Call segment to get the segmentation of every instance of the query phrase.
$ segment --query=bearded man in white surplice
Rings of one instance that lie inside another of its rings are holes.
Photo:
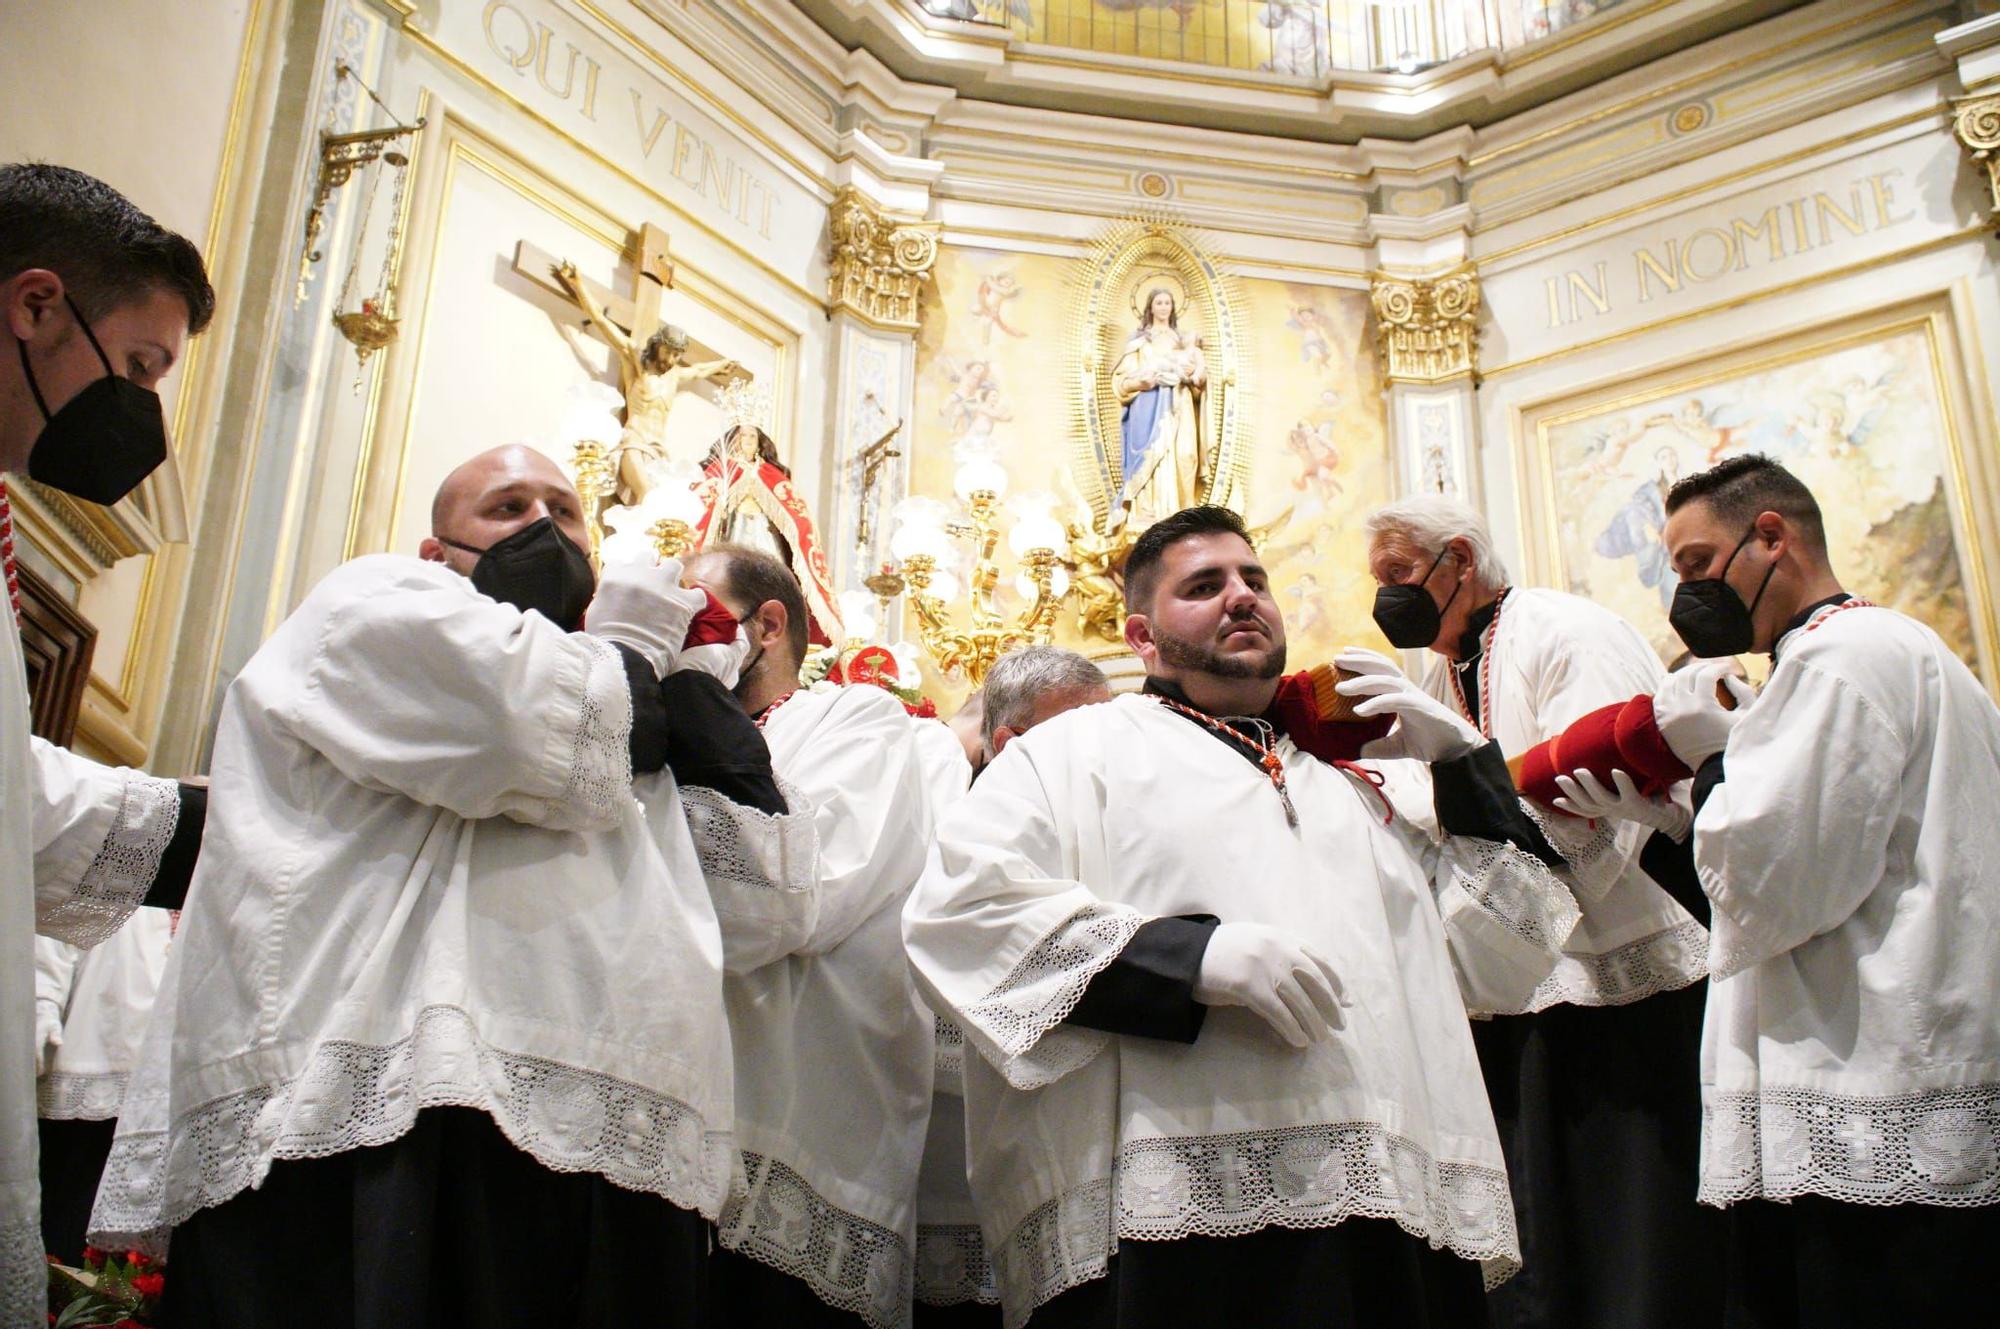
[[[1503,1278],[1519,1260],[1505,1171],[1468,1033],[1466,1007],[1520,1000],[1547,976],[1576,917],[1575,905],[1541,861],[1516,846],[1524,826],[1466,822],[1467,805],[1438,809],[1447,837],[1434,843],[1388,803],[1368,770],[1307,755],[1288,734],[1276,703],[1284,659],[1284,623],[1239,517],[1204,506],[1159,521],[1138,539],[1126,569],[1127,639],[1149,672],[1145,693],[1068,711],[1013,739],[950,814],[905,916],[905,940],[927,997],[966,1031],[965,1097],[972,1186],[1009,1324],[1478,1325],[1483,1315],[1481,1268]],[[1396,716],[1386,749],[1426,761],[1471,763],[1469,779],[1501,782],[1477,807],[1511,806],[1504,766],[1481,753],[1478,736],[1382,661],[1354,656],[1367,673],[1340,685],[1363,717]]]
[[[157,1247],[174,1230],[163,1324],[208,1326],[693,1325],[705,1323],[707,1245],[736,1170],[719,932],[697,849],[727,850],[737,874],[810,877],[811,824],[786,810],[761,740],[714,676],[675,665],[704,595],[682,588],[678,564],[592,573],[578,494],[548,458],[515,446],[476,456],[446,478],[419,556],[364,556],[326,577],[238,674],[222,706],[212,771],[214,812],[92,1220],[94,1240]],[[709,787],[701,832],[691,835],[679,787]]]

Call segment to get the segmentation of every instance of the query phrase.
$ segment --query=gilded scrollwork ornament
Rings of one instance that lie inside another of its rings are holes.
[[[1975,162],[1983,168],[1988,190],[1988,203],[1990,218],[2000,232],[2000,156],[1995,155],[2000,152],[2000,92],[1955,99],[1954,134]]]
[[[869,200],[851,186],[842,190],[832,203],[829,214],[830,264],[828,282],[828,311],[848,310],[873,326],[914,332],[919,324],[919,297],[922,283],[929,279],[937,258],[939,224],[889,220]]]
[[[1371,298],[1377,321],[1377,338],[1384,378],[1391,383],[1436,383],[1477,374],[1477,322],[1480,300],[1477,273],[1469,267],[1430,278],[1408,277],[1387,273],[1375,273],[1371,282]]]

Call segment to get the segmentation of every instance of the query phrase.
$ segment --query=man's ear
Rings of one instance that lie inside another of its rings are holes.
[[[4,319],[8,329],[17,339],[25,341],[35,333],[40,325],[61,305],[65,287],[59,275],[45,269],[29,269],[18,273],[0,284],[0,319]]]
[[[1149,621],[1145,615],[1133,613],[1127,616],[1123,633],[1126,644],[1144,663],[1150,663],[1158,650],[1154,643]]]
[[[1470,542],[1464,537],[1453,537],[1446,545],[1458,566],[1458,580],[1462,580],[1473,573],[1476,568],[1476,559]]]
[[[421,560],[442,563],[447,562],[445,546],[434,536],[426,536],[421,540],[416,554]]]
[[[756,627],[756,644],[767,650],[782,645],[787,635],[789,626],[789,615],[786,606],[778,600],[768,600],[758,607],[752,620]]]
[[[995,728],[991,740],[991,746],[993,753],[997,756],[1009,742],[1018,736],[1017,731],[1011,727],[1002,725]]]
[[[1758,540],[1775,553],[1782,554],[1790,543],[1791,532],[1787,521],[1781,514],[1771,511],[1764,511],[1755,518],[1753,524]]]

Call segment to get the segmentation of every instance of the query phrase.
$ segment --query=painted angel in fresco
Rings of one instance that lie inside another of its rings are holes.
[[[1665,500],[1667,492],[1679,477],[1679,459],[1673,448],[1661,447],[1655,454],[1657,474],[1642,481],[1593,544],[1596,554],[1609,559],[1633,558],[1640,583],[1657,592],[1663,610],[1669,607],[1678,581],[1661,536],[1666,517]]]
[[[1579,459],[1579,467],[1582,477],[1605,478],[1616,474],[1631,446],[1643,437],[1645,431],[1628,416],[1617,416],[1607,421],[1589,441]]]
[[[1289,633],[1296,638],[1314,631],[1329,619],[1321,597],[1321,588],[1315,574],[1302,571],[1291,585],[1284,589],[1284,594],[1295,601],[1295,608],[1287,612],[1286,625]]]
[[[552,266],[552,275],[612,348],[618,360],[625,403],[625,419],[616,452],[619,502],[636,505],[653,485],[652,474],[667,462],[666,428],[673,401],[685,383],[731,375],[739,366],[731,359],[684,364],[688,343],[687,332],[672,324],[663,324],[641,345],[614,324],[583,283],[574,264],[565,262]]]
[[[1027,333],[1008,324],[1006,305],[1020,296],[1023,290],[1014,274],[1008,271],[997,271],[982,277],[976,289],[972,314],[979,324],[982,344],[989,344],[996,329],[1011,337],[1024,338]]]
[[[953,382],[952,390],[940,410],[956,444],[968,442],[978,445],[991,436],[993,424],[1013,419],[1011,407],[1007,405],[997,374],[991,362],[984,359],[974,359],[960,367],[947,356],[941,363]]]
[[[1838,460],[1858,452],[1885,417],[1888,401],[1887,385],[1895,377],[1893,369],[1870,383],[1858,376],[1849,377],[1838,389],[1824,389],[1810,393],[1806,399],[1807,411],[1791,416],[1788,427],[1790,450],[1802,450]]]
[[[1201,397],[1207,386],[1207,367],[1198,337],[1181,330],[1174,295],[1163,286],[1147,291],[1141,323],[1129,338],[1113,371],[1112,384],[1122,406],[1121,425],[1123,482],[1117,504],[1122,520],[1140,527],[1200,501],[1205,489],[1201,472],[1204,456],[1200,422]]]
[[[1324,504],[1329,504],[1344,490],[1337,476],[1341,458],[1334,440],[1334,428],[1331,421],[1312,422],[1300,419],[1287,435],[1287,445],[1299,461],[1300,471],[1291,481],[1292,488],[1299,492],[1311,491]]]
[[[1313,364],[1318,371],[1325,372],[1330,368],[1333,348],[1330,330],[1323,315],[1310,305],[1295,305],[1284,326],[1300,333],[1301,362]]]
[[[1742,446],[1744,433],[1755,423],[1755,412],[1739,404],[1726,403],[1707,410],[1698,398],[1689,398],[1675,413],[1655,415],[1644,421],[1644,428],[1668,428],[1680,434],[1701,450],[1707,465],[1720,461],[1725,453]]]

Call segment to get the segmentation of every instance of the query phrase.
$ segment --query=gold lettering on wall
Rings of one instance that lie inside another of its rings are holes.
[[[720,214],[767,240],[771,238],[776,193],[742,162],[660,107],[651,105],[640,87],[630,89],[637,157],[650,163],[669,125],[673,130],[671,151],[659,162],[676,181],[708,202]],[[545,94],[573,108],[581,118],[596,123],[598,90],[603,67],[583,49],[507,0],[489,0],[481,20],[488,48],[520,78],[533,80]]]
[[[1766,207],[1763,211],[1633,246],[1630,253],[1629,286],[1611,279],[1620,268],[1611,260],[1596,260],[1588,271],[1573,268],[1544,278],[1548,323],[1551,329],[1604,315],[1629,301],[1644,304],[1755,266],[1780,262],[1810,250],[1843,243],[1912,219],[1915,211],[1898,211],[1897,186],[1898,168],[1866,175],[1843,190],[1816,190]]]

